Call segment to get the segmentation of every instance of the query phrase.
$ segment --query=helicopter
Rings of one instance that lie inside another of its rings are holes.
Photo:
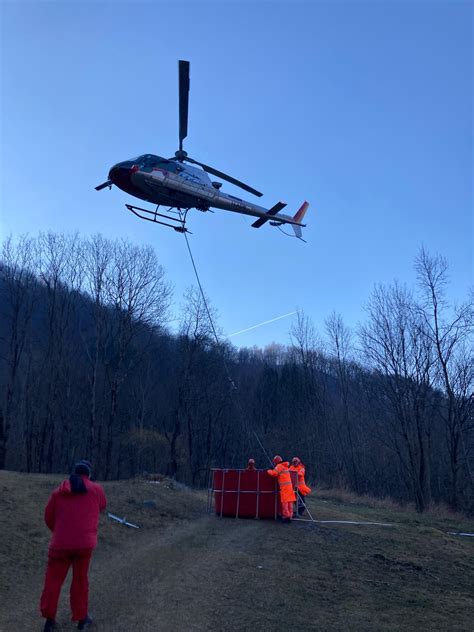
[[[204,212],[217,208],[259,218],[251,226],[258,229],[267,222],[278,227],[289,223],[293,229],[295,237],[302,240],[302,228],[306,226],[302,221],[309,205],[305,200],[294,216],[279,213],[287,206],[284,202],[278,202],[270,210],[221,191],[222,182],[212,181],[209,175],[216,176],[260,198],[263,194],[252,187],[214,168],[192,158],[183,149],[183,142],[188,133],[188,115],[190,76],[190,61],[179,60],[179,148],[171,158],[164,158],[154,154],[145,154],[117,163],[110,169],[107,181],[94,188],[98,191],[114,185],[132,196],[157,205],[154,211],[126,203],[126,208],[140,218],[172,228],[178,232],[189,232],[186,226],[187,212],[193,208]],[[162,206],[166,208],[166,213],[157,212]],[[177,216],[169,215],[177,211]]]

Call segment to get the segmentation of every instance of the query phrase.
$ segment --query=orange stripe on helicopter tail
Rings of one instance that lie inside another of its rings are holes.
[[[303,219],[306,212],[309,206],[309,202],[305,201],[298,210],[295,215],[293,219],[298,222],[300,223]]]

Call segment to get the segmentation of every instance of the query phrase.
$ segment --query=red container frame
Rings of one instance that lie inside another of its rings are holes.
[[[281,514],[281,505],[277,478],[269,475],[266,470],[228,469],[213,468],[210,474],[209,499],[209,509],[211,513],[213,505],[216,515],[223,517],[269,519],[277,519]],[[290,472],[294,486],[298,485],[296,472]]]

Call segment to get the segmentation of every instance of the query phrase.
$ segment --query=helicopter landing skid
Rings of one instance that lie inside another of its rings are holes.
[[[125,204],[126,208],[139,218],[172,228],[176,231],[182,233],[190,232],[185,225],[185,219],[178,218],[163,214],[158,212],[128,204]],[[176,222],[176,225],[158,220],[158,217],[167,219],[172,222]]]

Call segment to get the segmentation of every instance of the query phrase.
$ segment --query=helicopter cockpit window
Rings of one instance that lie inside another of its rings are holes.
[[[179,171],[176,162],[177,161],[170,160],[154,155],[149,154],[145,154],[129,159],[128,162],[139,166],[141,170],[151,172],[155,168],[162,169],[166,171],[175,172]]]
[[[139,156],[132,158],[129,159],[128,162],[138,165],[142,168],[148,165],[149,160],[151,156],[149,155],[139,155]]]
[[[164,158],[158,156],[152,155],[144,155],[139,157],[141,169],[145,171],[150,171],[155,168],[162,169],[168,171],[176,171],[176,166],[174,161],[170,161]]]
[[[140,161],[142,169],[146,169],[145,170],[153,168],[155,165],[156,160],[154,156],[150,155],[145,155],[141,157],[141,161]]]

